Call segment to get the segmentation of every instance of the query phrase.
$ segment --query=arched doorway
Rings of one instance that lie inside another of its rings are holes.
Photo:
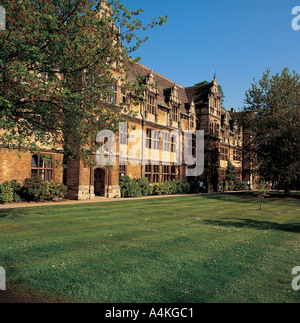
[[[105,197],[106,179],[106,173],[105,169],[97,168],[94,172],[94,190],[95,196],[101,196]]]

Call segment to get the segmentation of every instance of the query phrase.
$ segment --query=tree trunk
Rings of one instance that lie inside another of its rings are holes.
[[[290,196],[290,188],[289,187],[285,187],[285,194],[286,196]]]

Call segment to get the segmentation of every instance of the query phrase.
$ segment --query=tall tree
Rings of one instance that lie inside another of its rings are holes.
[[[295,71],[291,74],[286,67],[281,73],[274,76],[270,76],[270,70],[266,70],[262,77],[257,83],[254,79],[254,82],[246,93],[245,104],[242,115],[244,126],[247,127],[251,136],[250,145],[246,149],[251,150],[251,156],[255,156],[261,177],[266,180],[278,181],[285,189],[288,194],[292,182],[299,178],[300,170],[300,78]]]
[[[225,181],[232,182],[236,183],[237,179],[236,178],[236,166],[235,168],[233,164],[232,164],[230,160],[228,160],[228,162],[226,174]]]
[[[53,149],[63,148],[65,154],[73,157],[89,159],[90,153],[98,148],[95,142],[97,132],[102,129],[117,131],[119,122],[124,120],[121,114],[121,107],[114,104],[114,85],[118,80],[126,92],[136,94],[128,97],[128,101],[123,104],[129,106],[139,98],[140,84],[130,84],[125,76],[125,69],[132,60],[130,56],[147,38],[140,38],[136,33],[166,23],[166,17],[153,18],[150,23],[144,24],[137,18],[144,10],[129,11],[119,0],[104,1],[88,0],[54,0],[40,1],[9,0],[0,2],[7,12],[7,29],[0,32],[0,146],[16,148],[28,148],[37,152],[43,145]]]

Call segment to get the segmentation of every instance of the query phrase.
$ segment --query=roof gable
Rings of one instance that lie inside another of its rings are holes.
[[[158,105],[166,109],[170,109],[173,103],[180,104],[181,109],[181,113],[187,115],[187,110],[186,112],[185,104],[189,103],[189,100],[185,88],[177,84],[163,76],[148,68],[139,63],[134,63],[129,67],[128,76],[129,81],[133,83],[135,82],[138,74],[143,75],[146,77],[151,73],[154,79],[157,84],[158,98]]]

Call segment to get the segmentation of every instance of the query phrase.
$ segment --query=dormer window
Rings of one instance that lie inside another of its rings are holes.
[[[155,96],[154,96],[150,94],[148,95],[147,104],[147,112],[154,115],[156,114],[156,100]]]
[[[179,120],[179,109],[178,107],[174,107],[173,105],[172,110],[172,119],[174,122],[178,122]]]
[[[146,104],[145,108],[148,113],[154,115],[156,115],[157,110],[156,105],[157,107],[157,97],[158,93],[157,84],[155,83],[155,79],[153,75],[152,71],[149,72],[151,73],[147,75],[146,78],[147,89],[145,97],[146,99]]]
[[[194,117],[193,114],[190,118],[190,129],[193,130],[195,125],[194,121]]]

